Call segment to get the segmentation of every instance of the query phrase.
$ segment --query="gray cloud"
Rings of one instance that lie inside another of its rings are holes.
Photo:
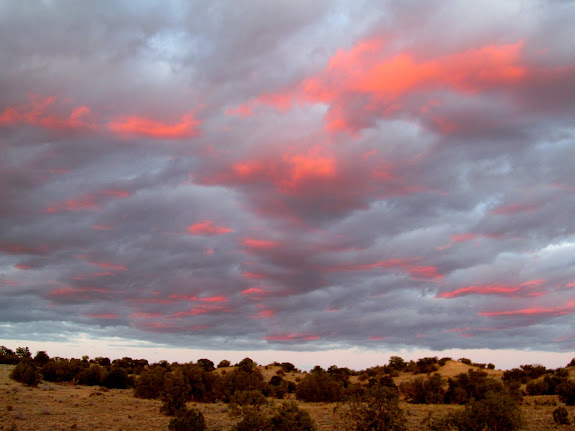
[[[287,348],[297,350],[361,347],[572,349],[571,329],[575,309],[573,161],[573,49],[568,37],[575,9],[570,2],[495,2],[489,7],[449,1],[407,2],[227,2],[118,3],[112,6],[52,0],[31,7],[0,2],[0,58],[4,68],[0,83],[0,336],[56,340],[71,332],[123,337],[170,345],[233,349]]]

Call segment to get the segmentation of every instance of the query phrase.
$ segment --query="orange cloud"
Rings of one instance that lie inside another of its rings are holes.
[[[27,124],[50,129],[63,129],[92,128],[95,126],[87,120],[92,111],[86,106],[76,106],[68,116],[55,115],[48,112],[52,106],[56,104],[56,98],[52,97],[42,98],[37,95],[30,95],[30,104],[26,105],[12,106],[5,109],[0,116],[0,125],[9,126],[19,124]],[[60,111],[62,110],[59,106],[58,109],[52,109]]]
[[[154,138],[173,139],[192,137],[198,136],[200,133],[199,127],[200,123],[195,117],[195,113],[192,111],[182,116],[179,121],[173,124],[164,123],[153,119],[136,116],[126,116],[112,121],[107,124],[107,128],[112,131],[117,133],[131,135],[141,135]]]
[[[187,230],[190,234],[197,235],[204,235],[208,236],[215,235],[222,235],[227,233],[232,232],[232,228],[220,226],[215,225],[213,221],[209,220],[205,221],[199,222],[192,225],[188,226]]]
[[[241,106],[237,110],[243,112],[252,112],[257,105],[272,106],[280,110],[287,110],[296,103],[327,104],[330,108],[326,116],[327,130],[347,130],[353,132],[346,111],[346,106],[351,98],[358,96],[363,99],[361,110],[377,112],[380,116],[392,114],[397,111],[401,105],[401,97],[417,91],[421,92],[439,89],[448,89],[459,92],[474,93],[497,86],[513,84],[522,81],[527,75],[527,68],[521,64],[522,41],[510,44],[498,44],[488,45],[431,59],[419,57],[409,52],[390,53],[390,49],[380,37],[361,41],[349,50],[340,50],[331,58],[327,67],[318,74],[305,79],[296,86],[271,94],[264,94]]]

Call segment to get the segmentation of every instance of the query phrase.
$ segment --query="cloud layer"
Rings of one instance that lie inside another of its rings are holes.
[[[67,333],[86,332],[184,346],[233,349],[422,348],[510,348],[558,351],[575,349],[573,328],[575,308],[575,181],[572,174],[575,158],[575,49],[570,38],[575,6],[572,2],[513,1],[481,3],[464,1],[396,2],[298,1],[130,2],[116,2],[114,6],[55,0],[26,6],[15,2],[0,2],[0,59],[4,68],[0,80],[0,337],[57,339]]]

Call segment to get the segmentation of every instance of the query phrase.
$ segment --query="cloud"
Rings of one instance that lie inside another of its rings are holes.
[[[0,59],[4,66],[0,84],[0,335],[57,340],[61,335],[88,331],[96,337],[113,336],[156,343],[234,350],[288,349],[315,350],[362,348],[394,349],[505,348],[557,351],[573,349],[572,324],[575,187],[572,172],[575,150],[572,24],[575,8],[568,2],[418,2],[214,2],[209,8],[200,2],[127,2],[108,7],[63,0],[43,3],[31,10],[10,4],[0,5]]]

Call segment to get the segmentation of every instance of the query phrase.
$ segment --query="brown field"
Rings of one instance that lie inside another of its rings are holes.
[[[70,430],[106,430],[123,431],[167,430],[169,418],[159,413],[161,402],[156,400],[145,400],[134,398],[131,390],[107,390],[99,388],[42,382],[37,388],[28,388],[7,378],[12,366],[0,365],[0,430],[16,429],[20,431],[31,430],[37,431]],[[575,430],[575,425],[567,426],[558,426],[553,423],[552,412],[557,406],[561,405],[556,396],[525,397],[522,407],[527,431],[564,430]],[[308,410],[320,430],[346,430],[343,416],[344,406],[332,403],[299,403],[301,407]],[[229,430],[238,419],[231,416],[225,403],[203,404],[189,403],[188,407],[195,407],[204,413],[209,430]],[[448,405],[412,405],[402,401],[401,406],[407,415],[409,431],[423,429],[422,422],[429,414],[440,415],[461,407]],[[464,372],[471,367],[455,362],[451,362],[441,369],[441,374],[447,377]],[[261,371],[268,380],[280,367],[261,367]],[[575,407],[567,407],[571,420],[575,419]],[[395,379],[399,382],[414,377],[411,375],[403,375]],[[288,373],[284,378],[295,381],[297,373]],[[487,371],[494,377],[501,377],[502,371]]]

